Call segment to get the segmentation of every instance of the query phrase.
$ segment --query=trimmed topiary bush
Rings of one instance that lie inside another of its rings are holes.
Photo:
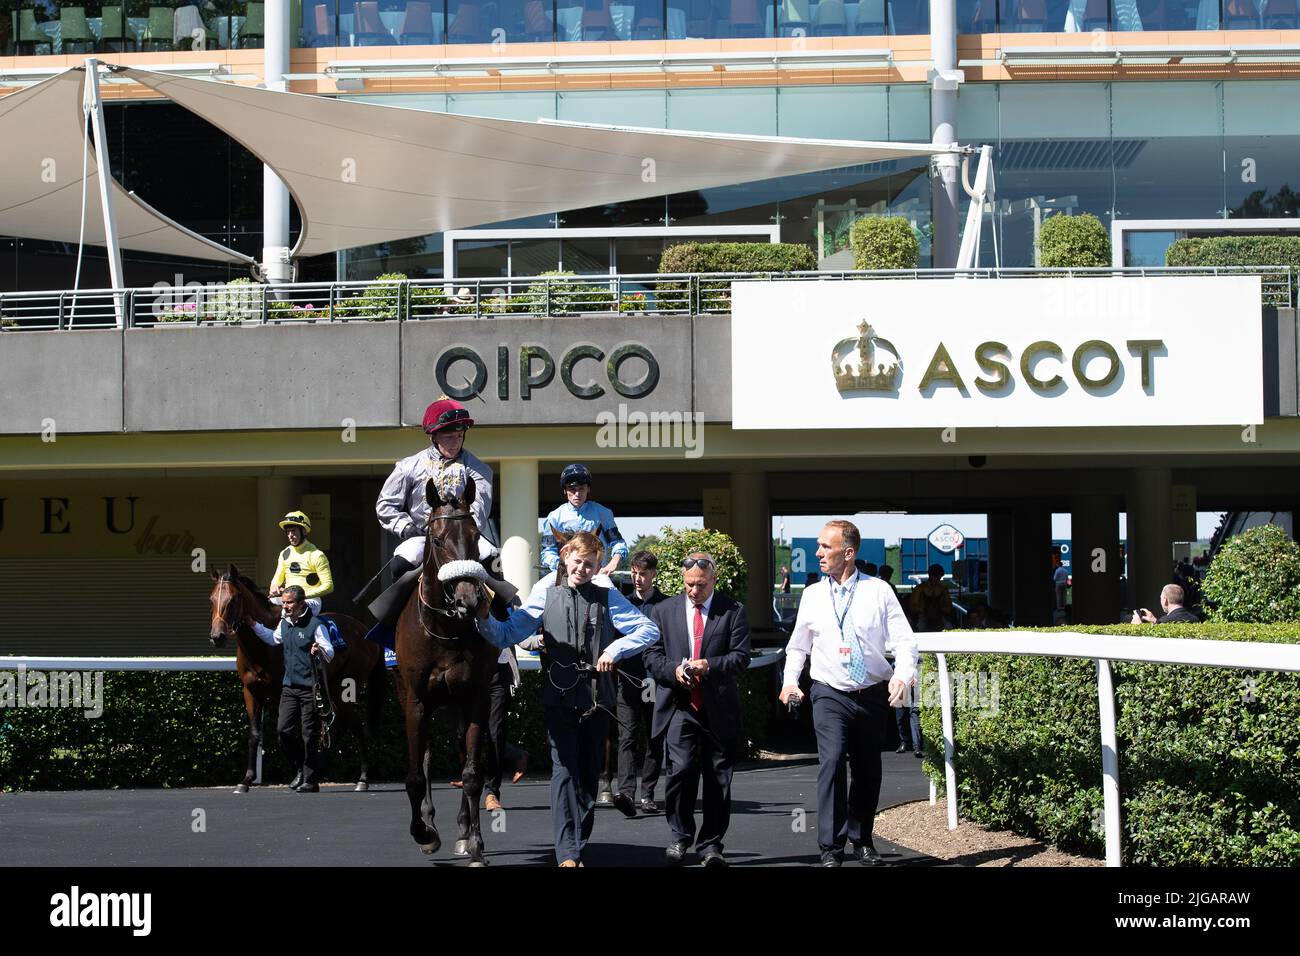
[[[1151,866],[1300,865],[1300,678],[1292,674],[1114,662],[1125,863]],[[960,814],[966,819],[1044,839],[1063,849],[1101,857],[1103,850],[1101,764],[1095,665],[1092,661],[988,655],[947,655],[955,688],[960,675],[983,675],[983,693],[955,691],[954,728]],[[1206,624],[1076,626],[1087,633],[1300,644],[1300,625]],[[925,655],[922,679],[922,727],[927,749],[926,770],[943,791],[942,734],[933,656]]]
[[[920,244],[909,221],[902,217],[890,216],[866,216],[854,222],[850,232],[850,240],[856,269],[876,270],[895,269],[914,269],[919,266]]]
[[[1208,621],[1266,623],[1300,621],[1300,545],[1290,539],[1284,529],[1272,524],[1251,528],[1227,540],[1212,562],[1203,583],[1203,596],[1206,603]]]
[[[1085,213],[1080,215],[1053,215],[1044,220],[1038,239],[1039,265],[1049,268],[1074,268],[1107,267],[1111,265],[1111,246],[1105,227],[1095,215]]]
[[[684,591],[681,562],[690,553],[699,551],[711,554],[717,563],[717,589],[739,600],[744,601],[748,572],[746,562],[731,537],[723,532],[707,529],[678,529],[666,526],[661,529],[660,538],[649,547],[659,560],[659,573],[655,583],[665,594],[674,595]]]

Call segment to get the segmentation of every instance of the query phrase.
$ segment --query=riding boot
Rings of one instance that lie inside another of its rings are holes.
[[[409,599],[410,594],[419,581],[419,567],[396,554],[390,563],[393,573],[393,583],[368,607],[377,622],[366,635],[366,640],[372,641],[390,649],[395,649],[395,626]]]

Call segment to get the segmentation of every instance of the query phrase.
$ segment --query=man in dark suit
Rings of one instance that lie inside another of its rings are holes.
[[[685,597],[668,599],[654,606],[649,614],[661,631],[661,640],[647,648],[643,655],[646,668],[658,685],[651,735],[664,734],[668,768],[664,809],[673,835],[665,856],[670,865],[681,865],[693,841],[705,866],[724,867],[723,841],[729,822],[732,772],[742,728],[741,705],[737,682],[750,660],[750,635],[744,606],[716,590],[716,563],[710,555],[696,552],[682,562]],[[695,805],[700,776],[704,779],[703,819],[696,842]]]

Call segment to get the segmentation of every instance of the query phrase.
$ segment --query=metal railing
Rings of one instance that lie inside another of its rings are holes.
[[[1122,866],[1119,767],[1115,701],[1110,661],[1117,661],[1293,672],[1300,672],[1300,645],[1197,639],[1085,634],[1063,631],[1058,633],[987,631],[972,633],[917,634],[918,651],[936,654],[941,702],[948,830],[957,829],[958,807],[954,750],[953,698],[946,658],[947,653],[1068,657],[1096,660],[1103,784],[1105,853],[1107,867]],[[933,781],[930,800],[934,801]]]
[[[163,327],[169,326],[294,324],[345,321],[421,321],[452,317],[488,319],[507,317],[620,316],[730,314],[733,281],[842,281],[1076,277],[1220,275],[1259,275],[1263,305],[1290,308],[1296,297],[1296,277],[1290,267],[1165,267],[1063,269],[1019,268],[955,270],[930,269],[820,272],[706,273],[387,280],[266,285],[243,280],[222,284],[124,289],[0,293],[0,329],[17,331]]]

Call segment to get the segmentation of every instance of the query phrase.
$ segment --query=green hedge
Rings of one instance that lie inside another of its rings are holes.
[[[1124,862],[1139,865],[1242,865],[1295,866],[1300,860],[1300,675],[1183,666],[1113,663],[1117,711]],[[948,655],[949,672],[986,672],[998,685],[996,714],[960,707],[953,711],[960,815],[986,825],[1044,839],[1065,850],[1101,857],[1104,851],[1099,726],[1095,665],[1092,661],[988,655]],[[1081,632],[1300,644],[1300,625],[1196,624],[1078,627]],[[941,712],[937,705],[922,707],[922,733],[930,743],[925,768],[943,791]],[[925,670],[933,676],[934,660],[926,655]]]
[[[1229,622],[1278,623],[1300,620],[1300,547],[1281,527],[1269,524],[1251,528],[1228,539],[1215,557],[1205,577],[1203,592],[1209,620]]]
[[[1053,215],[1043,221],[1038,240],[1041,266],[1049,268],[1073,268],[1106,267],[1111,266],[1111,246],[1105,227],[1096,216],[1087,213],[1079,215]]]
[[[1232,267],[1273,266],[1290,267],[1292,271],[1293,293],[1295,280],[1300,273],[1300,236],[1267,236],[1231,235],[1176,240],[1167,248],[1165,261],[1168,266]],[[1265,303],[1284,304],[1289,297],[1281,288],[1265,293]]]
[[[774,274],[816,270],[817,261],[812,249],[802,243],[684,243],[670,246],[663,251],[658,269],[658,273],[765,273]],[[702,279],[699,284],[699,311],[730,311],[730,279],[710,280]],[[657,299],[664,308],[680,309],[688,307],[689,285],[684,282],[663,281],[656,284]]]
[[[920,250],[919,241],[909,221],[905,218],[894,216],[866,216],[854,222],[850,231],[850,244],[853,251],[855,268],[870,270],[914,269],[918,267]]]
[[[110,672],[104,677],[104,713],[97,719],[88,719],[80,709],[0,708],[0,791],[163,787],[234,786],[243,776],[247,750],[247,725],[240,686],[233,672]],[[550,765],[541,700],[540,672],[525,672],[521,687],[511,700],[507,729],[510,739],[530,753],[530,767],[544,772]],[[370,781],[402,781],[406,772],[406,746],[403,722],[391,673],[381,729],[371,753]],[[766,671],[749,671],[742,679],[750,754],[763,745],[772,709]],[[449,710],[437,712],[433,722],[434,774],[449,779],[459,774],[454,718]],[[329,755],[323,775],[328,781],[354,782],[359,771],[359,755],[350,736]],[[291,776],[281,760],[275,733],[275,713],[265,721],[263,781],[284,784]]]

